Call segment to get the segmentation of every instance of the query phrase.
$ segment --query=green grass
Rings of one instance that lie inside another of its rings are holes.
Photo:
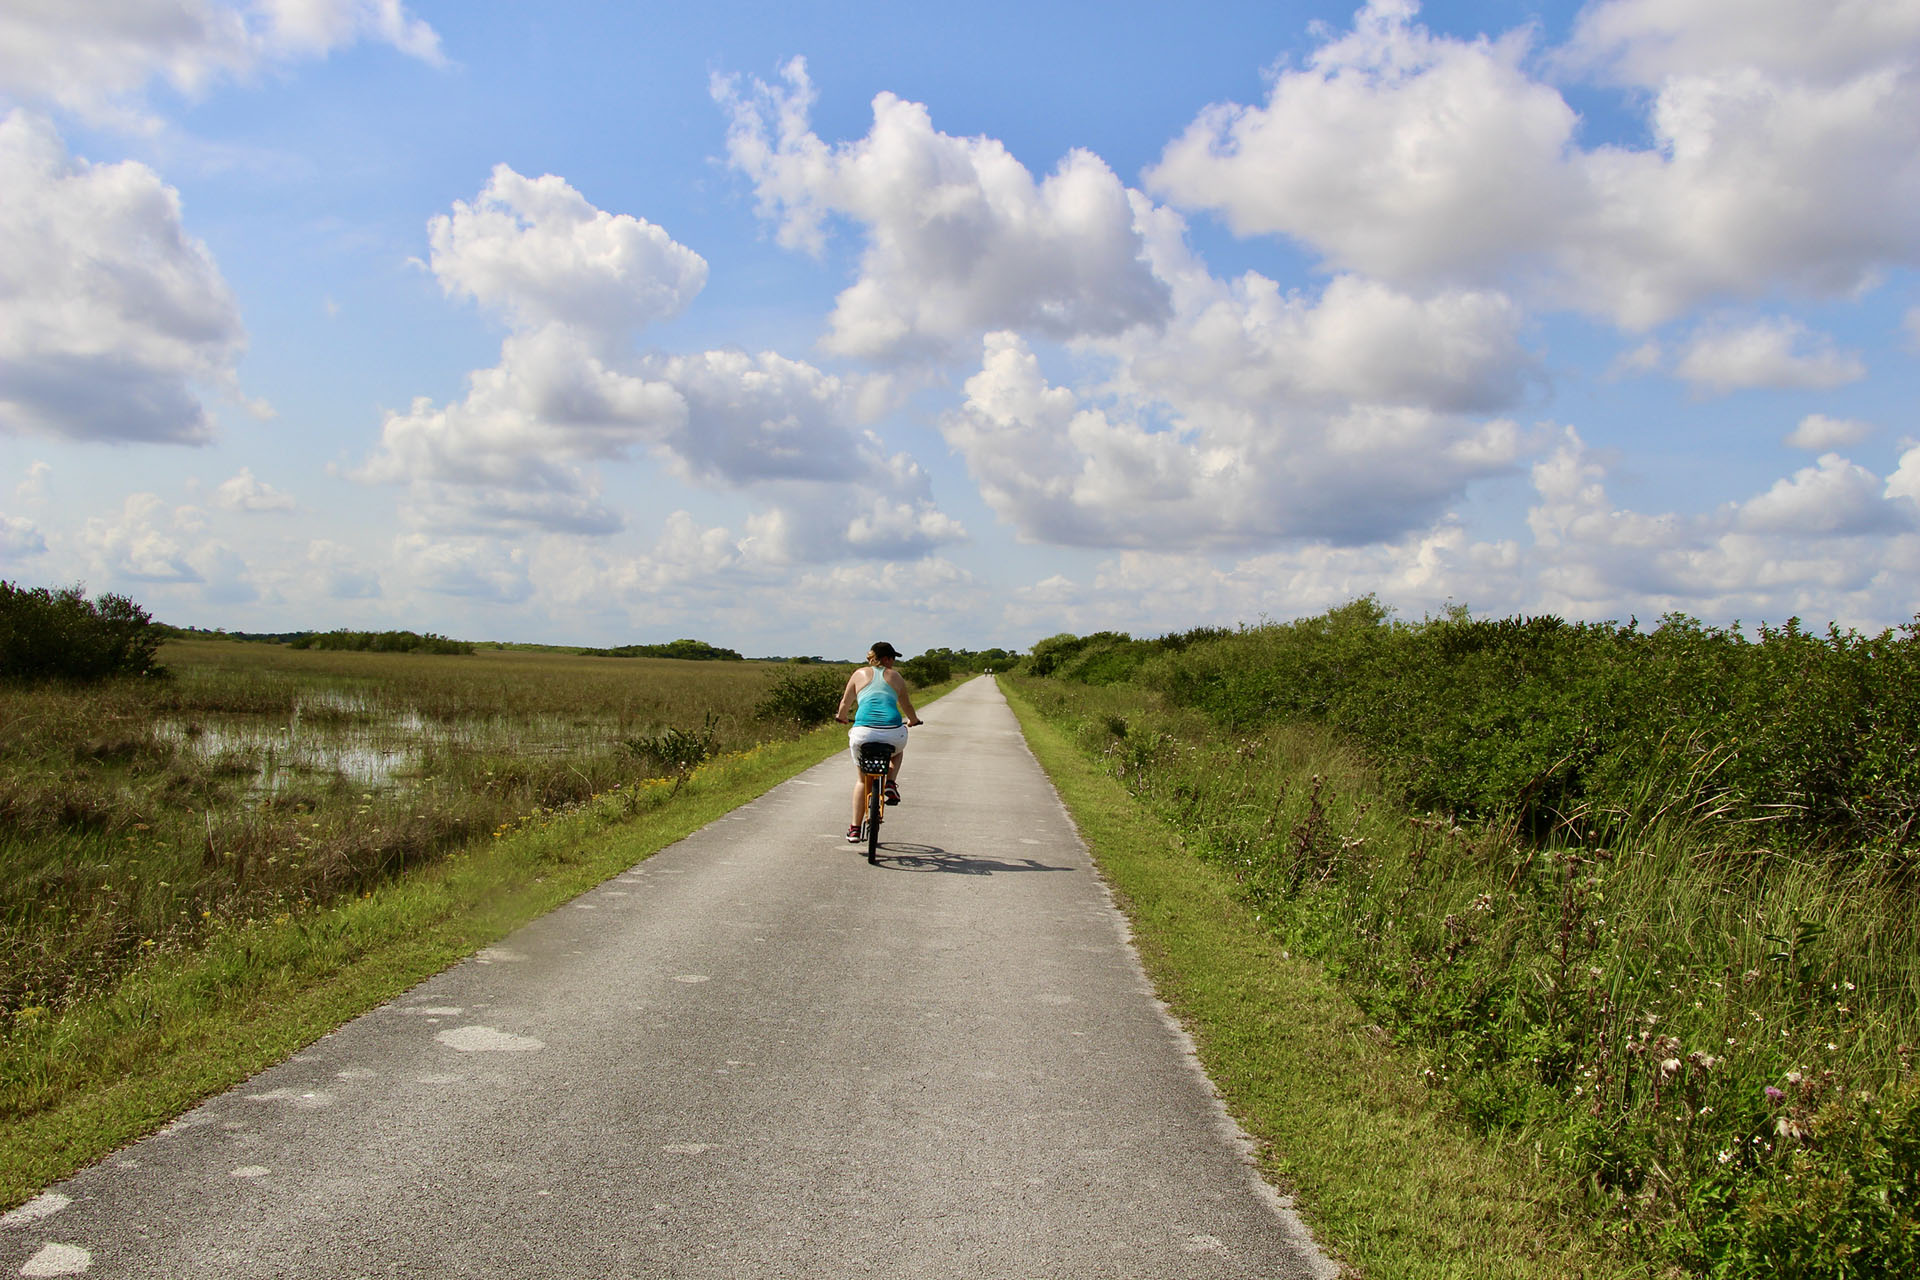
[[[1010,682],[1002,682],[1032,748],[1054,781],[1134,926],[1137,941],[1156,987],[1194,1036],[1201,1058],[1232,1112],[1261,1145],[1263,1166],[1276,1183],[1293,1196],[1322,1246],[1362,1276],[1435,1280],[1471,1277],[1593,1277],[1647,1274],[1589,1237],[1559,1182],[1520,1153],[1478,1139],[1424,1083],[1424,1061],[1392,1046],[1318,966],[1296,956],[1241,900],[1228,873],[1187,851],[1179,833],[1146,812],[1123,787],[1034,709]]]

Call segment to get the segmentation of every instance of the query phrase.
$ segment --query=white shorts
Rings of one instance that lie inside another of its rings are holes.
[[[867,741],[883,742],[893,746],[897,756],[904,751],[908,736],[908,726],[903,725],[888,727],[854,725],[848,734],[850,754],[857,767],[860,762],[860,746]]]

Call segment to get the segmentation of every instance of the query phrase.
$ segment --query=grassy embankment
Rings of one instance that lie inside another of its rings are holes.
[[[1022,686],[1077,750],[1218,875],[1279,947],[1315,959],[1394,1045],[1416,1056],[1435,1102],[1488,1144],[1538,1169],[1613,1247],[1687,1275],[1875,1276],[1920,1273],[1920,1093],[1911,1048],[1920,1037],[1920,934],[1915,921],[1916,796],[1920,796],[1920,636],[1809,635],[1790,627],[1748,638],[1670,619],[1657,630],[1452,617],[1401,627],[1365,603],[1295,623],[1134,643],[1121,636],[1036,644],[1033,665],[1055,674]]]
[[[8,1204],[135,1136],[830,754],[842,739],[764,720],[754,710],[789,670],[776,666],[599,659],[512,653],[458,657],[311,652],[209,641],[168,646],[172,681],[5,691],[0,705],[0,1033],[0,1204]]]
[[[1620,1276],[1646,1273],[1611,1254],[1572,1219],[1566,1195],[1531,1162],[1491,1148],[1435,1101],[1418,1055],[1390,1047],[1380,1028],[1331,982],[1320,964],[1293,950],[1244,899],[1230,873],[1193,853],[1179,830],[1153,814],[1075,741],[1069,707],[1048,698],[1044,681],[1002,680],[1031,746],[1056,785],[1132,922],[1135,939],[1158,991],[1192,1033],[1201,1059],[1233,1114],[1260,1144],[1262,1165],[1274,1183],[1293,1196],[1322,1246],[1360,1275],[1421,1280]],[[1078,715],[1111,714],[1117,700],[1106,690],[1073,691]],[[1299,767],[1320,770],[1334,767],[1325,743],[1299,742]],[[1034,696],[1052,704],[1041,714]]]

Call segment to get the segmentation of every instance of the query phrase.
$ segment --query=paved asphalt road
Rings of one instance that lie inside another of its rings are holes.
[[[843,840],[853,768],[844,755],[802,775],[76,1177],[7,1217],[0,1231],[0,1274],[207,1280],[255,1277],[1297,1277],[1333,1274],[1291,1214],[1259,1181],[1181,1036],[1156,1004],[1090,859],[991,680],[977,679],[935,704],[914,734],[879,868]]]

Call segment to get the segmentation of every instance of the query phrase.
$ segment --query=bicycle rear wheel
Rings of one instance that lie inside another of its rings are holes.
[[[870,864],[877,863],[877,851],[879,844],[879,830],[882,812],[883,778],[869,775],[867,779],[868,809],[867,826],[867,859]]]

